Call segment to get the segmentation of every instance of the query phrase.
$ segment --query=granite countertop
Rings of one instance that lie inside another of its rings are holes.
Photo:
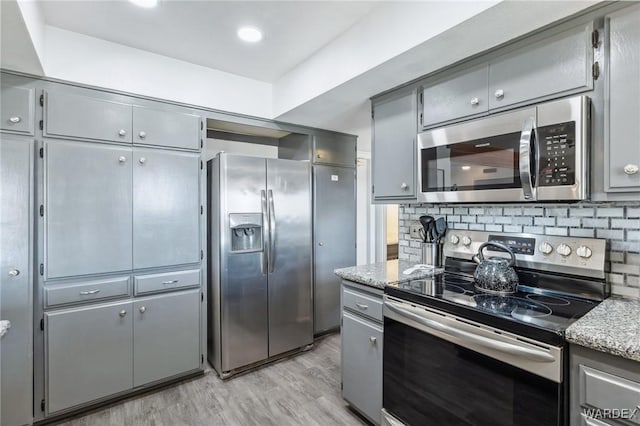
[[[383,288],[387,285],[390,284],[433,276],[434,273],[432,269],[420,269],[408,275],[404,275],[402,272],[414,266],[416,262],[412,262],[401,260],[391,260],[389,261],[337,269],[333,272],[343,279],[378,288]],[[442,271],[440,268],[435,271]]]
[[[613,297],[604,301],[570,326],[566,331],[566,339],[571,342],[592,349],[608,353],[640,362],[640,300],[629,300]]]

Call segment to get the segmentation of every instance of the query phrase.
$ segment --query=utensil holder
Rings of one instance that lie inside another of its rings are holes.
[[[432,266],[435,268],[439,268],[442,267],[442,245],[438,242],[430,242],[426,243],[422,243],[422,259],[421,263]]]

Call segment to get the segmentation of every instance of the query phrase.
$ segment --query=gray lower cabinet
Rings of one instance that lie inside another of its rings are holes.
[[[25,87],[11,84],[11,82],[5,82],[4,79],[0,84],[0,130],[28,135],[34,135],[35,105],[35,88],[26,86]]]
[[[640,425],[640,369],[640,363],[576,345],[570,345],[570,374],[571,426],[590,425],[610,425],[631,424]]]
[[[605,24],[607,28],[609,48],[608,68],[605,73],[606,82],[605,109],[605,190],[610,192],[633,191],[640,191],[640,126],[637,121],[640,116],[640,48],[640,7],[636,6],[621,10],[606,17]]]
[[[377,425],[381,423],[383,366],[383,338],[382,291],[353,283],[343,280],[342,291],[342,396],[351,406]]]
[[[403,201],[415,201],[417,192],[415,174],[417,125],[417,94],[416,89],[402,91],[372,100],[373,118],[372,165],[372,192],[374,202],[386,202],[397,203]]]
[[[51,414],[130,389],[133,385],[133,328],[132,301],[127,301],[49,312],[45,313],[45,355],[46,413]]]
[[[196,289],[187,291],[150,296],[134,300],[133,305],[133,328],[134,332],[133,341],[133,386],[139,386],[200,368],[200,290]]]
[[[137,144],[153,145],[196,150],[201,149],[200,127],[200,117],[196,115],[171,111],[156,109],[143,106],[133,106],[133,142]]]
[[[133,267],[137,269],[194,263],[200,262],[200,219],[201,215],[200,192],[200,154],[141,148],[133,148]]]
[[[45,220],[45,262],[47,279],[128,270],[132,268],[132,153],[130,148],[108,145],[70,141],[45,141],[45,203],[43,211]]]

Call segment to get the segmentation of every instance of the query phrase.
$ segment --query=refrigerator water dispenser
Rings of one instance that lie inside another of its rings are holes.
[[[231,242],[231,252],[251,252],[262,251],[263,248],[262,239],[263,232],[261,223],[262,221],[262,213],[236,213],[229,215]]]

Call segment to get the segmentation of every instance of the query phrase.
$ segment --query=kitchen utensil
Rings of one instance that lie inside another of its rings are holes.
[[[438,242],[439,243],[442,238],[445,234],[447,229],[447,224],[446,220],[442,217],[439,217],[434,223],[435,230],[436,236],[436,242]]]
[[[503,244],[492,242],[485,242],[479,246],[478,253],[472,258],[478,265],[474,271],[475,288],[481,291],[501,295],[508,295],[516,292],[519,279],[514,267],[515,261],[515,255],[512,250]],[[483,249],[487,247],[494,247],[506,252],[510,255],[510,259],[498,258],[500,257],[485,258],[483,254]]]
[[[419,217],[419,220],[423,227],[425,233],[423,241],[424,243],[428,242],[428,240],[431,236],[431,228],[434,221],[434,219],[432,216],[424,215]]]

